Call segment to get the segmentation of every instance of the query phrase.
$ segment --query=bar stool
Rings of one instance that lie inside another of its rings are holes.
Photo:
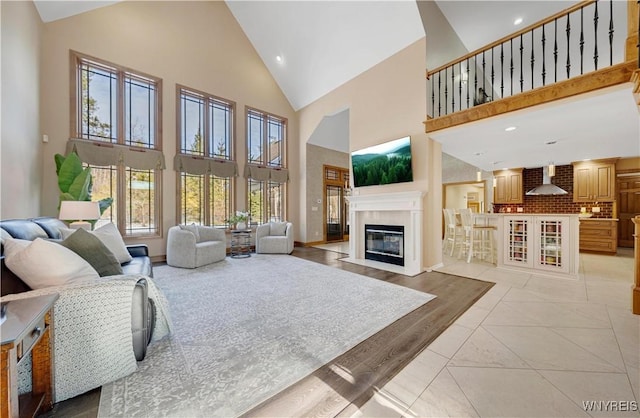
[[[461,239],[460,229],[457,225],[454,210],[452,209],[443,208],[443,211],[445,223],[445,233],[444,240],[443,251],[448,253],[452,257],[458,240]]]
[[[480,224],[474,223],[472,229],[473,253],[469,255],[467,263],[469,262],[472,255],[485,260],[488,258],[491,263],[494,264],[494,234],[497,230],[496,226],[485,224]]]

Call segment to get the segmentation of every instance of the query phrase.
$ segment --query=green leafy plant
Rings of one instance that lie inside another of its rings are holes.
[[[71,152],[67,157],[60,154],[55,154],[56,171],[60,193],[59,202],[66,200],[81,201],[91,201],[92,177],[90,167],[83,167],[82,162],[76,152]],[[113,202],[111,196],[98,201],[101,214],[110,207]]]
[[[249,217],[249,213],[247,212],[236,211],[234,215],[232,215],[229,219],[225,220],[230,224],[236,224],[240,222],[247,222]]]

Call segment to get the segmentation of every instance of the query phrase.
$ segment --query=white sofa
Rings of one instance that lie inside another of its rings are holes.
[[[256,253],[273,253],[289,254],[293,251],[294,245],[293,228],[293,224],[289,222],[273,222],[260,225],[256,228],[256,240],[255,238]]]
[[[166,260],[168,265],[176,267],[187,268],[195,268],[223,260],[226,258],[226,240],[225,231],[211,227],[191,224],[193,225],[180,225],[172,227],[168,231]]]

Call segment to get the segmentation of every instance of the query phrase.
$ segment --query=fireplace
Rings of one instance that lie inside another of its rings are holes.
[[[385,225],[365,224],[365,259],[373,260],[401,266],[404,266],[404,226],[400,225]]]

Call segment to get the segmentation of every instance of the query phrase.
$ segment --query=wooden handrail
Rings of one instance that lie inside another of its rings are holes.
[[[462,62],[469,58],[472,58],[479,54],[509,41],[553,21],[558,18],[562,17],[598,1],[599,0],[584,0],[551,16],[526,27],[517,32],[506,36],[483,47],[469,53],[455,60],[427,72],[427,79],[431,75],[453,66]]]

